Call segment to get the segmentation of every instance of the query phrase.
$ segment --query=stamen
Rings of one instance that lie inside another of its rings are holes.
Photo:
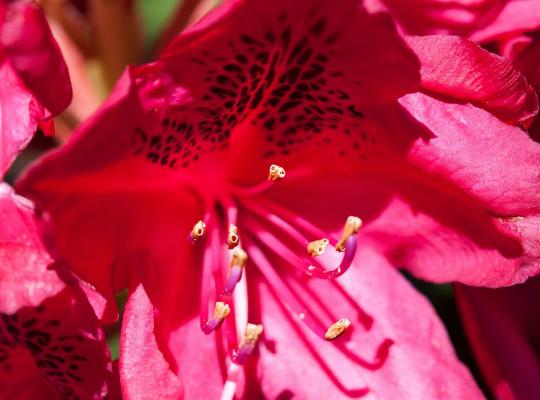
[[[308,254],[313,257],[322,255],[324,252],[329,243],[329,240],[325,238],[318,240],[308,243],[307,248]]]
[[[281,258],[287,262],[292,266],[304,272],[310,276],[320,279],[335,279],[344,274],[351,266],[355,256],[357,247],[357,239],[356,235],[349,236],[344,245],[346,250],[340,263],[337,267],[331,269],[323,267],[318,261],[300,255],[291,250],[289,246],[283,244],[281,232],[279,236],[271,232],[268,226],[264,226],[257,221],[253,221],[252,224],[256,226],[259,232],[259,238],[263,239],[263,242]],[[290,236],[299,244],[303,245],[306,241],[303,235],[278,216],[274,215],[267,216],[257,209],[256,205],[250,204],[249,209],[254,212],[259,219],[272,222],[272,225],[280,229],[286,234]]]
[[[203,238],[205,233],[206,225],[202,220],[199,220],[194,226],[190,234],[189,235],[190,240],[195,243],[197,242]]]
[[[269,169],[268,181],[273,181],[273,182],[281,180],[285,177],[286,173],[284,168],[279,166],[275,164],[272,164]]]
[[[216,330],[222,323],[225,318],[230,314],[230,309],[229,305],[223,302],[216,302],[212,318],[202,325],[202,329],[205,334],[209,334]]]
[[[226,282],[221,294],[220,297],[229,296],[232,294],[236,285],[242,276],[243,268],[245,267],[248,257],[246,252],[239,247],[237,247],[232,250],[231,255],[230,268],[229,275]]]
[[[362,224],[361,218],[354,216],[349,216],[344,226],[342,235],[335,247],[337,251],[341,252],[345,251],[346,245],[347,240],[353,235],[357,234]]]
[[[238,246],[239,242],[238,229],[235,225],[231,224],[230,224],[228,233],[227,244],[229,249],[231,250]]]
[[[325,339],[330,341],[335,339],[342,335],[345,331],[351,324],[351,322],[347,319],[344,318],[339,320],[335,323],[331,325],[328,329],[325,334]]]
[[[325,337],[334,325],[339,324],[338,327],[346,324],[340,320],[328,329],[324,328],[321,321],[313,314],[308,306],[300,296],[290,289],[288,285],[279,275],[259,248],[251,245],[248,249],[250,254],[263,276],[269,284],[269,286],[284,303],[319,337],[325,340],[333,340]],[[375,356],[373,361],[366,360],[347,347],[345,343],[338,341],[335,344],[345,355],[355,362],[362,366],[371,370],[375,370],[381,367],[389,356],[389,350],[393,343],[393,339],[385,339],[378,345]],[[254,241],[261,242],[261,239],[253,237]],[[336,335],[333,339],[337,339],[340,335]]]
[[[248,323],[243,337],[241,340],[237,351],[233,353],[233,357],[232,361],[236,363],[241,365],[245,363],[245,362],[253,352],[261,335],[263,331],[263,326],[260,324],[254,324]]]

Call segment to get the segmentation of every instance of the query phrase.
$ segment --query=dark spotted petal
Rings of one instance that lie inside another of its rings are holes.
[[[109,353],[103,333],[98,327],[97,320],[82,291],[77,287],[66,286],[60,293],[43,301],[38,307],[26,307],[13,314],[0,313],[0,394],[11,393],[15,399],[103,399],[107,391],[107,385],[112,376]],[[32,378],[31,389],[27,386]]]

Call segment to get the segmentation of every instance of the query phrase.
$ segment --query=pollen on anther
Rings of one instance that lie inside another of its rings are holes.
[[[248,257],[246,252],[239,247],[235,247],[232,251],[230,263],[231,267],[239,267],[243,268],[245,265],[247,261]]]
[[[285,177],[286,173],[284,168],[279,166],[275,164],[273,164],[269,167],[269,171],[268,180],[273,182],[281,180]]]
[[[256,344],[258,340],[263,331],[263,325],[259,324],[254,324],[248,323],[243,337],[240,343],[240,348],[247,346],[252,346]]]
[[[339,320],[330,326],[324,335],[325,339],[330,341],[335,339],[342,335],[345,331],[351,324],[351,323],[348,319],[344,318]]]
[[[238,246],[239,242],[238,229],[235,225],[231,224],[229,227],[227,242],[228,248],[231,250]]]
[[[204,235],[206,227],[206,224],[201,220],[199,220],[194,226],[189,236],[192,241],[196,242],[201,239]]]
[[[329,243],[329,240],[325,238],[322,239],[313,241],[307,244],[307,251],[309,255],[313,257],[322,255],[324,252]]]
[[[345,242],[353,235],[357,234],[359,230],[362,225],[362,221],[359,217],[353,216],[348,216],[347,220],[343,229],[342,235],[335,247],[337,251],[341,252],[345,251]]]
[[[217,320],[222,321],[228,316],[230,312],[230,308],[229,305],[223,302],[216,302],[213,314],[213,317]]]

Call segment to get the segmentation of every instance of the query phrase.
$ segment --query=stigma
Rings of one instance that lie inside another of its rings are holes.
[[[285,177],[286,173],[284,168],[279,166],[275,164],[273,164],[269,167],[269,171],[268,180],[274,182],[281,180]]]
[[[351,323],[348,319],[344,318],[342,318],[330,326],[326,332],[324,336],[325,339],[330,341],[334,340],[342,335],[351,324]]]
[[[347,220],[343,229],[342,235],[340,239],[337,243],[335,247],[337,251],[341,252],[345,251],[346,245],[347,240],[352,236],[358,233],[359,230],[362,225],[362,221],[359,217],[353,216],[348,216]]]

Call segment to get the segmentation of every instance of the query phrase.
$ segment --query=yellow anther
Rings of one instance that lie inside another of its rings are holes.
[[[325,238],[322,239],[313,241],[307,244],[307,251],[309,255],[313,257],[322,255],[324,252],[329,243],[329,240]]]
[[[263,331],[263,325],[259,324],[254,324],[248,323],[243,337],[239,345],[240,348],[247,346],[253,346],[258,342],[259,338]]]
[[[273,181],[278,181],[284,178],[286,174],[285,169],[275,164],[272,164],[269,169],[269,171],[268,180]]]
[[[237,248],[234,248],[231,255],[230,266],[233,267],[237,266],[243,268],[245,265],[247,261],[248,257],[246,252],[239,247],[235,247]]]
[[[201,239],[204,235],[206,227],[206,224],[201,220],[199,220],[194,226],[190,234],[190,236],[193,241],[197,241]]]
[[[337,251],[341,252],[345,251],[345,243],[350,236],[357,234],[362,224],[361,218],[353,216],[349,216],[344,226],[342,235],[335,247]]]
[[[229,305],[223,302],[216,302],[214,310],[213,315],[214,318],[220,321],[222,321],[228,316],[230,312],[230,308]]]
[[[345,331],[351,324],[351,322],[347,319],[344,318],[339,320],[330,326],[324,335],[325,339],[330,341],[335,339],[342,335]]]
[[[229,227],[227,242],[228,248],[232,250],[233,249],[239,244],[238,228],[234,225],[232,223]]]

